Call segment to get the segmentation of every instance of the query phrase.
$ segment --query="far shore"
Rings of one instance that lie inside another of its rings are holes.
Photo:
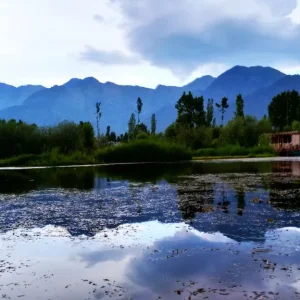
[[[59,168],[74,168],[95,167],[111,166],[126,165],[151,164],[163,164],[186,163],[209,163],[244,162],[261,162],[265,161],[266,162],[271,161],[269,162],[276,161],[300,161],[300,157],[293,157],[271,156],[258,156],[254,157],[240,156],[219,156],[217,157],[195,157],[191,160],[182,161],[174,162],[160,162],[156,161],[150,162],[136,162],[114,163],[106,163],[86,164],[54,165],[29,166],[10,166],[0,167],[0,171],[7,170],[17,170],[36,169]]]

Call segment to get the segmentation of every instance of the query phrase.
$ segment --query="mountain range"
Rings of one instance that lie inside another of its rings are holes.
[[[0,82],[0,119],[16,119],[44,126],[56,124],[62,120],[81,121],[91,121],[95,126],[95,102],[101,102],[102,119],[100,125],[101,132],[105,132],[106,126],[110,125],[112,130],[121,133],[127,131],[127,123],[132,112],[136,112],[136,99],[141,96],[143,103],[143,111],[141,115],[141,121],[149,125],[152,113],[156,114],[158,131],[162,131],[176,119],[176,113],[175,104],[184,91],[190,91],[196,96],[204,96],[205,100],[212,97],[215,102],[220,102],[221,98],[226,96],[229,100],[229,108],[225,115],[225,122],[234,115],[236,94],[242,93],[245,103],[245,113],[253,115],[259,118],[266,114],[268,105],[274,96],[281,92],[294,89],[300,92],[300,75],[287,75],[273,68],[257,66],[253,67],[235,66],[215,78],[211,76],[203,76],[182,87],[159,85],[154,89],[137,86],[120,85],[110,82],[102,83],[92,77],[81,79],[75,78],[60,86],[54,86],[50,88],[29,85],[18,87],[14,87]],[[221,114],[215,109],[215,115],[218,122]]]

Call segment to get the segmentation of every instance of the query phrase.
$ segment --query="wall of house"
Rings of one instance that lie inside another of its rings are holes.
[[[300,134],[295,134],[293,135],[292,136],[292,145],[300,145]]]

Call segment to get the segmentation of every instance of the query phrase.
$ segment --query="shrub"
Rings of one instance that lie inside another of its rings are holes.
[[[127,144],[123,144],[116,146],[112,147],[108,147],[100,150],[95,154],[96,161],[101,162],[109,163],[128,162],[164,162],[177,161],[190,160],[192,157],[190,152],[185,148],[181,146],[157,141],[149,140],[139,140]]]
[[[268,146],[256,146],[251,148],[247,148],[236,145],[229,145],[224,147],[218,148],[212,148],[200,149],[193,152],[193,155],[197,157],[222,156],[251,156],[255,157],[257,155],[275,155],[274,149],[272,147]]]

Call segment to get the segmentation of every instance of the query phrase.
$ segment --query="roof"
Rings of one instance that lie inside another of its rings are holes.
[[[288,132],[281,132],[273,133],[269,134],[272,136],[285,135],[300,135],[300,131],[292,131]]]

